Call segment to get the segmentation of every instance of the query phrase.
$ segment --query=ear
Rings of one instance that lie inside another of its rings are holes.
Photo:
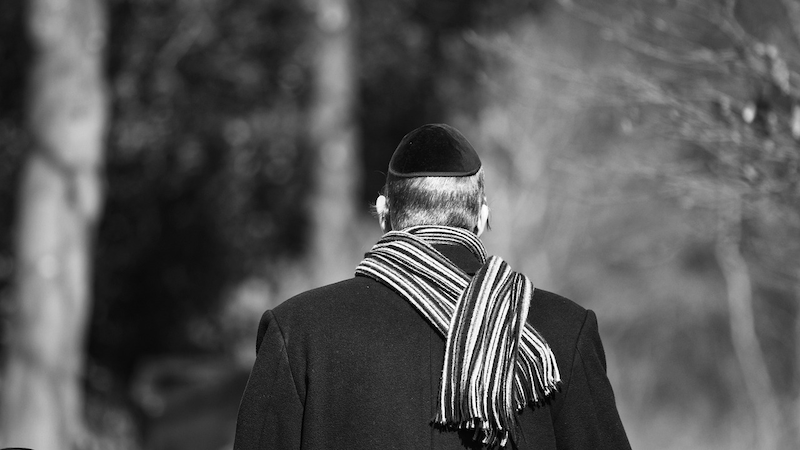
[[[480,237],[486,228],[488,223],[490,210],[487,204],[483,203],[481,207],[478,224],[477,225],[477,231],[476,235]]]
[[[375,202],[375,206],[378,217],[379,223],[381,228],[384,233],[390,231],[391,227],[389,220],[389,210],[386,197],[383,195],[379,195]]]

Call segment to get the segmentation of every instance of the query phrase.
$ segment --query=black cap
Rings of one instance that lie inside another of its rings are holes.
[[[390,160],[388,172],[388,178],[395,177],[404,178],[434,176],[457,177],[474,175],[481,167],[480,158],[472,146],[463,135],[454,128],[445,124],[426,124],[408,133],[401,141]]]

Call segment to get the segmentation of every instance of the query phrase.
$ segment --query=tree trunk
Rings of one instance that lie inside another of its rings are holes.
[[[9,325],[9,340],[0,388],[0,446],[19,446],[45,450],[63,450],[78,446],[84,437],[81,379],[87,318],[90,308],[90,250],[94,224],[98,216],[102,199],[100,176],[107,109],[102,70],[102,52],[105,42],[105,22],[97,0],[29,0],[28,5],[28,29],[35,54],[28,88],[27,119],[34,143],[23,172],[16,219],[16,243],[15,306]]]
[[[314,84],[314,94],[310,115],[310,129],[311,143],[316,157],[313,170],[314,188],[311,198],[311,257],[313,282],[318,285],[335,281],[351,276],[358,259],[353,254],[352,230],[356,228],[356,210],[355,201],[360,179],[359,163],[357,157],[354,118],[354,70],[353,65],[354,25],[348,0],[317,0],[315,4],[316,10],[316,50],[313,64]]]
[[[800,270],[796,272],[795,286],[794,291],[796,304],[799,308],[795,310],[794,331],[795,359],[793,375],[794,375],[794,384],[795,394],[793,398],[793,410],[789,412],[794,442],[795,446],[800,446]]]
[[[752,447],[767,450],[776,450],[780,448],[782,425],[782,417],[776,394],[772,385],[765,358],[756,331],[755,315],[753,309],[752,284],[747,263],[742,254],[740,249],[742,214],[740,197],[730,201],[730,206],[723,213],[723,222],[716,246],[716,258],[726,283],[727,295],[731,334],[734,351],[743,376],[746,392],[752,404],[756,423],[756,441]]]

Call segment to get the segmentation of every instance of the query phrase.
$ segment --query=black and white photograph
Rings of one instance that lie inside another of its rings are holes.
[[[0,0],[0,450],[787,450],[800,448],[800,0]]]

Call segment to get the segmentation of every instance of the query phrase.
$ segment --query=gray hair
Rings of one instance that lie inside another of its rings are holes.
[[[418,225],[441,225],[461,228],[471,231],[476,231],[480,217],[481,206],[486,202],[484,184],[484,172],[482,167],[475,175],[461,177],[429,177],[395,178],[387,181],[384,191],[388,205],[389,222],[393,230],[399,230]]]

